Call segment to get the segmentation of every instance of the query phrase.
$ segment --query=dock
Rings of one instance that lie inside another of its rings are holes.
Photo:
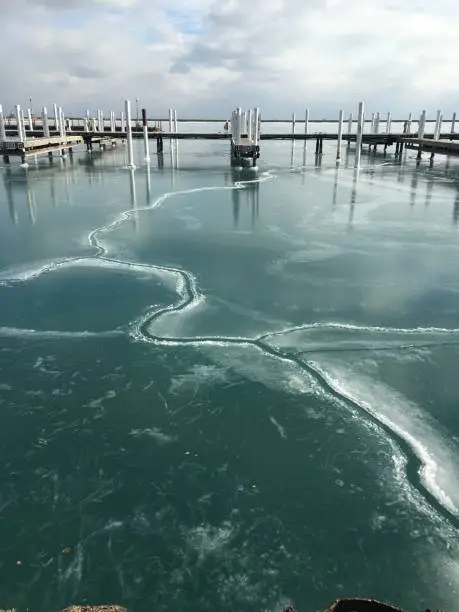
[[[23,140],[5,140],[0,143],[0,154],[2,155],[4,163],[8,164],[11,156],[21,157],[21,163],[26,163],[27,157],[46,153],[51,156],[55,153],[59,152],[63,153],[67,150],[72,151],[73,147],[83,142],[82,136],[77,135],[55,136],[36,138],[27,138]]]

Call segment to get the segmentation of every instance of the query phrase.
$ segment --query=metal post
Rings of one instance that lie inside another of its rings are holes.
[[[24,142],[25,138],[25,135],[23,131],[22,124],[21,109],[20,105],[16,105],[15,108],[16,113],[17,131],[18,137],[21,142]]]
[[[438,140],[440,135],[441,129],[442,114],[441,110],[438,110],[437,113],[436,122],[433,137],[434,140]]]
[[[174,126],[174,132],[177,133],[178,131],[177,110],[174,110],[173,118]]]
[[[145,161],[145,162],[150,163],[149,146],[148,131],[147,118],[146,109],[142,108],[141,112],[142,114],[142,119],[143,129],[144,139]]]
[[[54,130],[57,131],[58,131],[58,119],[59,121],[58,114],[58,108],[56,103],[55,102],[53,106],[54,116]]]
[[[126,100],[125,103],[126,125],[127,140],[128,154],[128,168],[135,168],[133,153],[132,131],[131,120],[131,105],[130,100]]]
[[[364,114],[364,103],[360,102],[359,104],[357,125],[356,146],[356,150],[355,167],[359,167],[360,163],[362,143],[363,132]]]
[[[337,141],[337,149],[336,160],[339,161],[341,157],[341,147],[343,128],[343,120],[344,114],[342,108],[339,112],[338,134]]]
[[[296,122],[295,113],[292,113],[292,139],[296,138],[295,137],[295,128]]]
[[[2,105],[0,105],[0,143],[2,143],[6,141],[6,133],[5,122]]]
[[[451,134],[454,134],[455,130],[456,118],[456,112],[454,112],[452,117],[451,128]]]

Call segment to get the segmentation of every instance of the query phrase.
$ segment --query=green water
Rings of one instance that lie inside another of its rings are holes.
[[[429,606],[455,610],[459,596],[459,428],[457,371],[459,366],[458,265],[459,167],[440,157],[432,168],[409,157],[400,166],[389,157],[364,155],[360,173],[354,171],[352,150],[336,169],[332,147],[326,150],[321,166],[301,144],[264,143],[258,172],[230,169],[227,142],[185,142],[146,169],[138,142],[136,172],[125,170],[124,149],[70,159],[0,169],[0,462],[0,607],[44,612],[75,603],[120,603],[139,611],[276,611],[293,601],[301,612],[319,610],[340,596],[365,596],[389,600],[413,610]]]

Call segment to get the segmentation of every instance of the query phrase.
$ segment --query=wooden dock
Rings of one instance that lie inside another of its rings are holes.
[[[82,143],[84,141],[80,135],[64,136],[64,137],[60,136],[41,137],[37,138],[29,137],[23,141],[19,140],[6,140],[0,143],[0,153],[3,157],[3,161],[8,164],[10,156],[20,157],[22,162],[25,163],[27,157],[46,153],[51,156],[55,152],[63,152],[66,150],[72,150],[74,146]]]

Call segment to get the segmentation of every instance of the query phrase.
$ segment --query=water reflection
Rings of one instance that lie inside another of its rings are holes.
[[[259,190],[260,184],[258,180],[253,180],[258,178],[257,174],[251,169],[240,169],[232,168],[231,174],[232,183],[234,187],[231,191],[231,196],[233,212],[233,223],[235,228],[239,226],[241,202],[245,202],[250,211],[251,227],[253,228],[259,216]]]

